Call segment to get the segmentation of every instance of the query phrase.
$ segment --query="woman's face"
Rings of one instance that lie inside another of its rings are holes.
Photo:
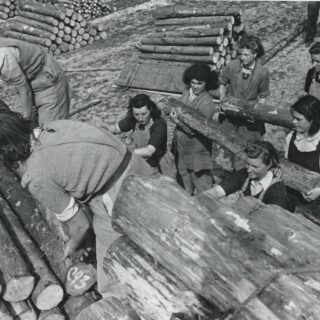
[[[206,90],[206,82],[204,81],[199,81],[196,79],[192,79],[191,82],[191,87],[193,94],[198,95],[204,91]]]
[[[151,115],[150,117],[151,111],[146,107],[148,106],[144,106],[140,108],[132,108],[133,112],[133,115],[135,119],[136,119],[139,124],[145,125],[150,121]]]
[[[257,54],[253,52],[252,51],[252,50],[245,48],[244,48],[240,50],[240,55],[241,53],[240,59],[242,64],[245,65],[250,65],[255,59]]]
[[[305,117],[305,116],[297,112],[298,111],[291,110],[292,120],[294,126],[294,130],[298,133],[303,134],[308,134],[308,132],[310,128],[311,127],[312,121],[308,121]]]
[[[263,178],[267,173],[270,168],[271,165],[268,165],[264,164],[262,157],[259,157],[255,159],[247,157],[246,162],[246,169],[248,173],[249,178],[255,180],[259,180]]]

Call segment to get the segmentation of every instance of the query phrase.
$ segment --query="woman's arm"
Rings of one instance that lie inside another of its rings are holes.
[[[155,153],[156,149],[155,147],[151,145],[147,145],[147,146],[142,148],[138,148],[134,150],[134,153],[144,158],[148,158],[152,156]]]
[[[17,90],[20,97],[23,108],[23,112],[22,116],[25,118],[29,118],[30,119],[32,115],[33,100],[32,95],[32,91],[28,83],[26,82],[23,86],[17,87]]]
[[[108,130],[109,131],[114,134],[118,134],[121,133],[121,129],[120,129],[118,124],[116,124],[118,123],[114,124],[106,126],[106,127]]]

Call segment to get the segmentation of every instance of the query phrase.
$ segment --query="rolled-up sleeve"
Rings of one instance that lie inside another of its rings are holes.
[[[227,65],[222,71],[219,77],[219,84],[226,85],[230,83],[231,75],[231,70],[229,65]]]
[[[270,95],[270,81],[269,72],[266,70],[265,70],[261,77],[261,80],[259,84],[258,94],[259,98],[265,98]]]
[[[26,77],[19,64],[18,58],[19,54],[18,49],[9,47],[11,48],[4,47],[6,48],[0,48],[0,73],[2,80],[8,84],[8,85],[12,85],[16,87],[20,87],[26,84]]]
[[[156,121],[150,129],[150,138],[148,142],[148,145],[151,145],[157,150],[163,146],[164,142],[166,143],[167,139],[167,125],[165,121],[166,120],[160,119],[157,121]]]

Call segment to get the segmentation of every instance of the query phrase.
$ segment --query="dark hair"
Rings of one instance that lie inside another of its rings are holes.
[[[244,35],[241,39],[239,43],[239,49],[248,49],[257,54],[256,57],[257,59],[264,55],[265,52],[261,42],[259,38],[252,35]]]
[[[320,42],[317,42],[315,43],[310,47],[309,52],[311,54],[320,54]]]
[[[184,72],[183,77],[182,79],[185,85],[190,86],[191,80],[195,79],[199,81],[204,81],[206,84],[206,89],[207,91],[212,89],[214,90],[218,88],[218,77],[216,72],[211,70],[209,66],[207,64],[198,62],[187,68]]]
[[[320,129],[320,102],[318,99],[311,95],[306,95],[302,97],[296,102],[291,106],[291,110],[295,111],[300,114],[304,116],[310,123],[311,121],[311,125],[308,131],[308,136],[312,136],[317,133]]]
[[[150,115],[153,120],[161,117],[161,111],[157,106],[150,98],[148,95],[144,94],[138,94],[129,100],[128,111],[129,116],[135,119],[133,115],[133,108],[137,108],[138,109],[144,107],[145,105],[149,111],[150,109]]]
[[[30,153],[31,141],[31,137],[33,134],[32,123],[30,119],[25,119],[18,113],[8,110],[7,111],[1,110],[0,115],[0,153],[3,157],[4,163],[7,166],[12,167],[16,162],[25,160],[29,157]]]
[[[277,151],[271,143],[266,141],[258,140],[253,143],[249,145],[245,148],[245,153],[247,154],[248,158],[255,159],[260,157],[265,165],[269,166],[270,164],[270,168],[274,168],[278,167],[279,163],[279,155]]]

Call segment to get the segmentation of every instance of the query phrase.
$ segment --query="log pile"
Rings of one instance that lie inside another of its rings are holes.
[[[137,45],[140,52],[139,56],[140,60],[149,60],[188,62],[203,62],[211,65],[212,70],[219,70],[232,59],[236,58],[237,52],[237,41],[244,31],[244,27],[242,20],[241,12],[231,9],[195,9],[182,6],[166,6],[157,8],[152,12],[155,19],[155,32],[142,38],[139,45]]]
[[[17,0],[0,0],[0,19],[6,20],[15,16],[18,15],[18,5]]]
[[[56,55],[79,48],[91,43],[96,40],[104,39],[106,34],[103,30],[102,25],[94,25],[90,23],[80,14],[70,9],[62,8],[54,5],[23,1],[19,5],[19,16],[15,17],[4,24],[4,30],[2,36],[18,39],[42,46],[45,50],[52,54]]]

